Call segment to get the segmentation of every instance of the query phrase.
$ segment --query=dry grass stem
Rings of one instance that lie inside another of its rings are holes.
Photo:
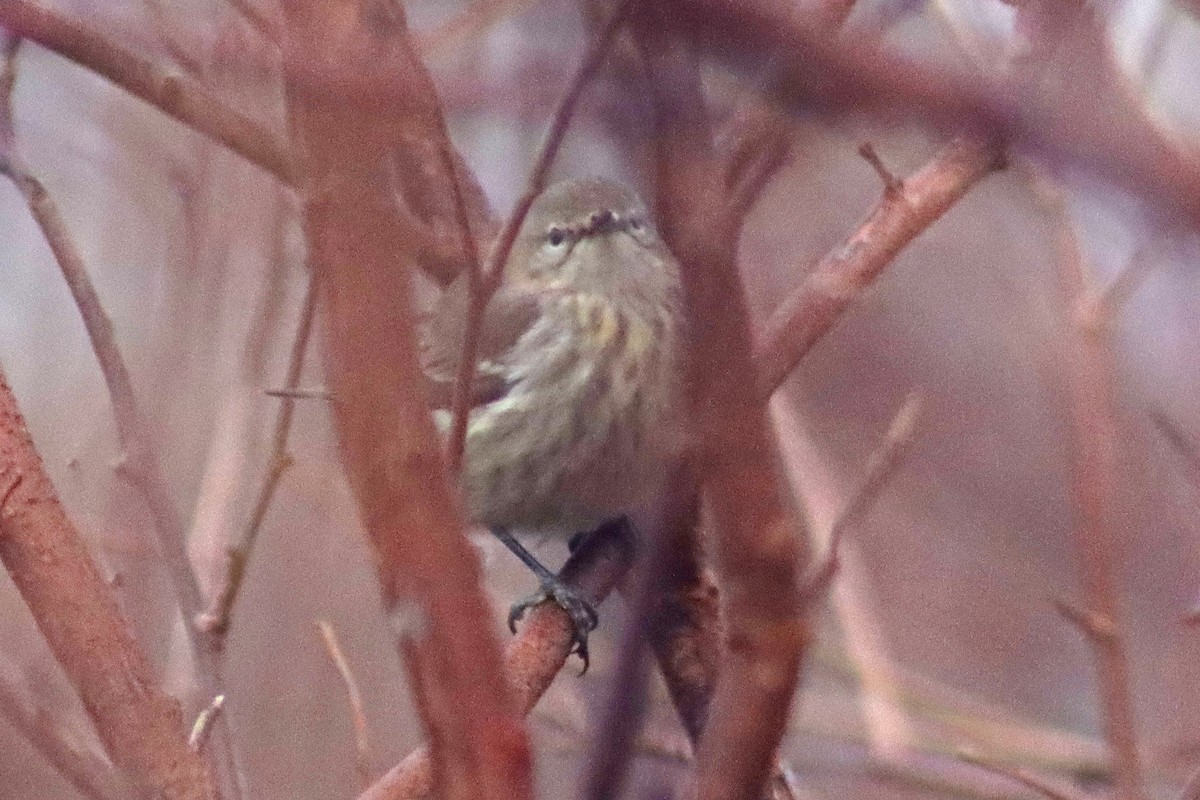
[[[369,731],[360,689],[334,629],[331,624],[323,620],[319,620],[315,623],[326,650],[344,685],[349,703],[355,738],[355,768],[360,784],[360,790],[365,789],[372,784],[374,770],[372,766],[373,758],[369,736]]]

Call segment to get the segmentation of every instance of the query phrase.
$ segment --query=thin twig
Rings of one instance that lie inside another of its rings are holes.
[[[329,401],[333,399],[333,395],[328,389],[320,388],[304,389],[306,388],[286,389],[276,389],[264,390],[264,394],[271,397],[297,399],[312,399]]]
[[[119,470],[142,496],[152,518],[157,541],[168,570],[190,644],[201,691],[208,696],[220,694],[221,670],[219,656],[204,645],[191,617],[200,610],[202,601],[199,586],[186,551],[186,534],[162,472],[134,394],[131,377],[116,341],[115,331],[89,275],[81,253],[57,207],[41,182],[27,169],[17,149],[12,110],[12,90],[16,77],[15,44],[7,48],[2,86],[6,91],[0,99],[0,171],[16,185],[50,248],[79,311],[109,393],[124,459]],[[223,723],[220,729],[220,746],[212,762],[218,768],[226,800],[240,800],[228,726]]]
[[[1145,797],[1137,739],[1124,615],[1117,583],[1117,569],[1113,558],[1119,533],[1115,517],[1120,511],[1122,481],[1118,448],[1121,440],[1115,394],[1115,356],[1110,336],[1110,319],[1116,307],[1095,303],[1094,313],[1081,317],[1077,312],[1081,299],[1092,297],[1083,254],[1062,200],[1055,245],[1069,332],[1067,363],[1072,457],[1072,495],[1075,519],[1072,530],[1081,575],[1082,609],[1059,604],[1088,633],[1097,675],[1103,732],[1111,753],[1117,793],[1122,800],[1140,800]]]
[[[364,790],[371,785],[373,778],[372,756],[367,722],[361,693],[357,681],[341,647],[336,633],[331,624],[323,620],[317,620],[315,624],[323,641],[325,648],[345,687],[355,734],[356,771],[360,784],[360,790]]]
[[[453,423],[447,446],[449,462],[455,470],[461,462],[467,428],[471,384],[474,379],[480,332],[487,302],[501,282],[518,233],[533,202],[545,187],[554,161],[561,147],[569,124],[586,87],[603,62],[613,39],[634,5],[641,0],[621,0],[604,27],[599,31],[560,100],[525,185],[510,215],[498,234],[480,274],[472,279],[467,324],[453,392]]]
[[[906,398],[894,416],[881,442],[870,455],[863,476],[830,528],[828,551],[823,563],[805,583],[802,600],[807,603],[812,603],[824,594],[837,571],[841,543],[847,532],[875,501],[899,468],[910,451],[915,437],[916,426],[922,410],[923,396],[914,390]]]
[[[197,618],[196,625],[213,636],[218,648],[222,646],[244,578],[246,568],[277,488],[284,474],[293,461],[286,451],[295,413],[296,388],[301,378],[304,361],[312,331],[317,297],[316,280],[310,277],[301,308],[295,336],[289,356],[285,384],[287,395],[282,397],[272,434],[268,460],[268,467],[245,527],[237,541],[230,545],[223,580],[211,607]]]
[[[132,796],[132,788],[119,772],[108,762],[89,751],[76,746],[67,739],[61,721],[41,707],[32,698],[26,697],[6,680],[0,680],[0,716],[77,791],[88,800],[121,800]]]
[[[886,165],[876,151],[872,143],[864,142],[858,149],[858,153],[876,172],[884,186],[885,194],[897,195],[903,192],[903,183]]]

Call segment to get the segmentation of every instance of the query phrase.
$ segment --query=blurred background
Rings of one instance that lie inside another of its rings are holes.
[[[783,752],[803,797],[1030,796],[956,759],[964,747],[992,762],[1038,769],[1090,791],[1107,789],[1093,660],[1084,636],[1055,610],[1055,600],[1080,601],[1079,558],[1071,537],[1068,303],[1059,278],[1059,237],[1073,235],[1099,288],[1136,263],[1140,277],[1113,316],[1120,482],[1113,553],[1128,628],[1138,739],[1152,796],[1171,798],[1200,761],[1200,631],[1185,620],[1200,595],[1197,473],[1153,421],[1160,414],[1200,445],[1200,278],[1195,235],[1163,228],[1147,202],[1061,164],[1044,165],[1017,155],[1008,169],[986,178],[903,253],[799,367],[771,404],[790,487],[811,518],[819,541],[852,494],[893,416],[913,390],[924,398],[912,449],[848,537]],[[266,468],[278,400],[263,391],[281,387],[307,281],[295,197],[268,175],[62,58],[24,45],[14,102],[18,147],[59,205],[113,321],[207,592],[219,584],[226,543],[244,529]],[[313,623],[329,621],[363,690],[376,776],[422,741],[394,645],[382,618],[372,567],[337,460],[325,400],[299,401],[289,451],[294,458],[265,519],[226,647],[227,707],[251,799],[353,797],[359,789],[346,694]],[[208,700],[193,693],[187,647],[144,504],[114,470],[120,457],[108,395],[73,301],[20,195],[6,182],[0,193],[0,358],[64,502],[118,591],[125,612],[190,720]],[[590,18],[571,0],[415,0],[405,3],[446,106],[452,136],[500,214],[521,190],[551,110],[586,45]],[[882,193],[878,175],[856,152],[867,141],[898,176],[919,169],[945,141],[923,129],[849,116],[790,116],[791,153],[748,220],[740,252],[745,287],[759,321],[861,222]],[[282,133],[285,119],[277,55],[231,4],[201,0],[118,0],[105,4],[54,3],[143,54],[199,76],[231,105]],[[100,752],[90,725],[7,576],[0,577],[0,798],[76,797],[11,720],[33,710],[83,748]],[[1200,113],[1200,27],[1193,7],[1164,0],[1109,0],[1095,4],[1109,24],[1111,50],[1150,116],[1173,136],[1192,136]],[[859,0],[842,40],[872,36],[925,61],[996,70],[1012,32],[1013,9],[995,0]],[[555,174],[620,177],[650,194],[650,107],[613,71],[590,87]],[[604,605],[587,676],[572,661],[531,719],[546,797],[571,788],[590,712],[609,671],[624,609],[617,598]],[[638,761],[643,783],[651,784],[686,764],[685,738],[660,690]],[[500,634],[507,604],[533,590],[533,580],[505,551],[480,538]],[[734,98],[730,76],[712,68],[705,74],[718,110]],[[323,386],[318,334],[300,385]],[[566,556],[550,543],[540,553],[555,563]]]

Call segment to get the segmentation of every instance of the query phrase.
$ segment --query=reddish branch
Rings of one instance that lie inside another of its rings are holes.
[[[1121,84],[1119,72],[1109,69],[1080,71],[1067,94],[1055,97],[1035,96],[1014,83],[932,66],[895,53],[878,44],[856,38],[850,47],[799,21],[789,4],[760,0],[670,0],[672,19],[694,44],[715,59],[760,78],[766,67],[766,92],[784,106],[800,113],[866,113],[920,120],[946,131],[967,131],[1035,151],[1057,161],[1083,167],[1153,199],[1161,210],[1200,225],[1200,156],[1157,129],[1138,101]],[[1107,47],[1103,29],[1094,9],[1082,0],[1029,0],[1021,6],[1045,5],[1080,14],[1067,31],[1073,53],[1099,51]]]
[[[217,98],[199,81],[175,70],[165,69],[131,51],[121,47],[102,33],[60,12],[27,0],[7,0],[0,4],[0,24],[16,36],[34,42],[104,77],[131,94],[149,103],[168,115],[224,145],[253,163],[286,181],[291,179],[290,155],[281,140],[259,124],[235,112]]]
[[[16,45],[6,43],[3,69],[0,75],[0,172],[9,178],[20,192],[52,252],[79,311],[109,392],[122,453],[121,471],[142,496],[153,520],[156,537],[170,576],[194,658],[198,682],[207,700],[221,691],[221,667],[219,654],[203,641],[192,623],[192,616],[201,610],[200,590],[186,553],[184,527],[176,512],[170,492],[134,394],[131,378],[116,340],[115,331],[89,275],[81,253],[58,208],[38,178],[29,171],[18,152],[10,99],[16,78]],[[234,800],[240,795],[227,719],[219,720],[220,733],[215,762],[223,790]]]
[[[198,800],[216,797],[203,761],[187,748],[179,704],[155,685],[152,668],[121,616],[112,590],[99,573],[80,536],[65,513],[28,432],[6,379],[0,372],[0,470],[6,490],[0,512],[0,558],[20,592],[51,649],[81,700],[114,764],[161,797]]]
[[[749,322],[735,261],[737,223],[726,213],[722,188],[712,178],[720,173],[711,150],[712,135],[695,65],[670,36],[667,18],[659,9],[644,11],[637,32],[648,67],[655,108],[660,222],[669,243],[683,265],[684,298],[693,338],[687,362],[696,434],[695,469],[708,501],[714,532],[714,552],[726,627],[726,643],[697,761],[698,796],[703,800],[760,796],[770,776],[777,746],[784,731],[810,630],[798,607],[802,544],[798,524],[785,514],[772,460],[764,399],[745,389],[753,383]]]
[[[384,181],[398,142],[437,141],[440,115],[432,83],[413,50],[399,6],[369,3],[357,11],[312,0],[287,4],[289,64],[305,64],[304,74],[288,70],[287,99],[293,128],[305,155],[304,220],[309,254],[327,309],[326,343],[342,457],[374,555],[385,607],[398,630],[434,755],[434,783],[447,800],[518,800],[531,796],[530,759],[526,736],[502,677],[498,644],[486,621],[491,614],[481,590],[479,564],[469,544],[441,454],[441,446],[430,416],[417,356],[410,284],[402,270],[413,263],[412,250],[392,236],[395,196]],[[337,75],[344,85],[334,92],[315,76]],[[396,106],[389,101],[399,94],[410,101]]]
[[[897,191],[884,191],[874,209],[848,239],[835,247],[804,280],[800,287],[775,310],[765,326],[755,350],[754,363],[759,395],[767,398],[815,344],[892,261],[900,251],[937,220],[975,184],[1004,163],[1002,153],[995,145],[962,138],[950,142],[925,166],[901,182]]]
[[[521,633],[509,642],[504,654],[504,673],[522,712],[527,715],[547,689],[568,658],[574,644],[574,628],[567,614],[554,604],[542,604],[530,610],[522,623]],[[574,553],[560,572],[560,578],[594,605],[599,605],[624,577],[632,562],[632,543],[615,535],[601,538],[591,537]],[[429,752],[423,748],[412,753],[360,796],[357,800],[419,800],[430,796],[432,790]]]

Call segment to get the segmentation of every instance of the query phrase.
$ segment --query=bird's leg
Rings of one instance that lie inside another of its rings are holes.
[[[588,635],[597,625],[598,617],[591,604],[565,583],[539,561],[504,527],[492,527],[491,532],[536,575],[542,588],[535,595],[517,602],[511,607],[508,620],[510,630],[515,633],[517,623],[528,609],[550,599],[567,612],[573,622],[573,653],[578,653],[583,661],[585,673],[589,664]]]

